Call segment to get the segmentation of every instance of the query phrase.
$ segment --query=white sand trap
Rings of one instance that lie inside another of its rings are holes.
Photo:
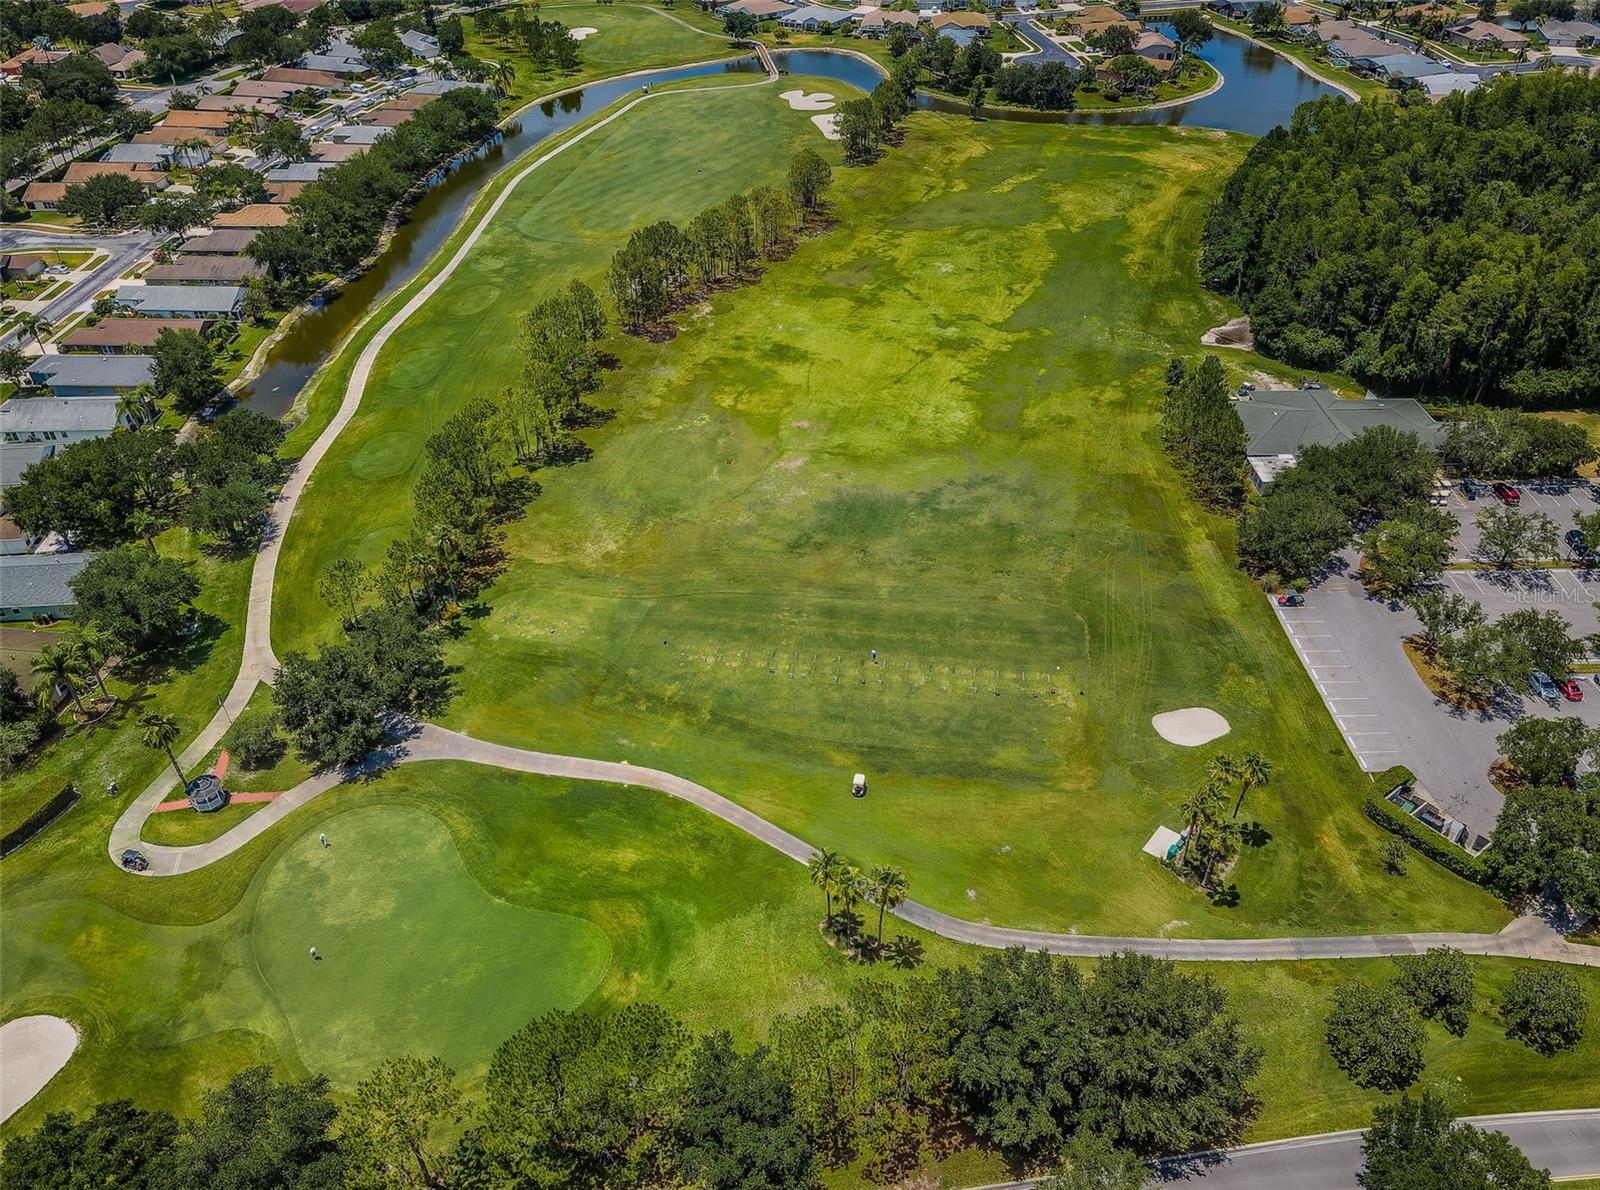
[[[47,1015],[33,1015],[14,1019],[0,1026],[0,1122],[8,1119],[30,1101],[65,1066],[78,1044],[78,1033],[71,1023],[61,1018]]]
[[[813,115],[812,121],[827,139],[836,141],[843,139],[838,127],[839,117],[835,114]]]
[[[832,109],[834,97],[830,94],[821,92],[808,94],[799,88],[780,93],[779,97],[787,102],[792,110],[807,111],[826,111]]]
[[[591,27],[578,27],[570,30],[570,34],[574,40],[581,41],[598,32],[598,29]]]
[[[1181,837],[1179,833],[1164,826],[1158,826],[1154,833],[1141,849],[1145,853],[1163,861],[1171,848]]]
[[[1169,742],[1182,746],[1195,747],[1205,744],[1228,733],[1230,729],[1228,722],[1219,713],[1205,707],[1192,707],[1163,713],[1153,716],[1152,725],[1161,737]]]

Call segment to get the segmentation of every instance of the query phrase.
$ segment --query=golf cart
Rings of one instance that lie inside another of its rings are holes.
[[[864,798],[866,795],[866,776],[860,772],[854,775],[851,792],[853,797],[858,798]]]
[[[119,862],[126,871],[141,872],[149,869],[149,861],[141,852],[130,847],[122,852]]]

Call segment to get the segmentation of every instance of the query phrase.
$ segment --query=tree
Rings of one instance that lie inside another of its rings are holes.
[[[1490,845],[1483,855],[1494,888],[1509,899],[1549,889],[1579,915],[1600,912],[1600,794],[1592,777],[1576,787],[1529,785],[1510,790],[1491,833]]]
[[[1376,987],[1354,979],[1337,984],[1333,993],[1334,1007],[1326,1022],[1326,1043],[1336,1063],[1359,1087],[1381,1091],[1401,1091],[1416,1081],[1423,1069],[1423,1032],[1410,1002],[1392,984]]]
[[[658,1006],[636,1002],[606,1017],[555,1011],[535,1019],[500,1046],[490,1061],[480,1122],[464,1143],[465,1158],[498,1185],[622,1187],[665,1184],[673,1155],[667,1141],[676,1129],[689,1081],[689,1034]]]
[[[747,40],[754,36],[757,28],[757,20],[752,14],[742,11],[731,11],[723,14],[723,30],[732,41]]]
[[[268,122],[252,137],[255,148],[264,156],[277,156],[289,161],[304,160],[310,153],[310,143],[302,133],[300,123],[292,118],[282,117]],[[274,7],[259,11],[284,11]]]
[[[244,769],[259,771],[269,769],[281,759],[286,746],[275,714],[269,712],[242,717],[235,725],[230,733],[233,751]]]
[[[1285,10],[1281,4],[1272,3],[1257,6],[1251,9],[1247,19],[1252,31],[1260,35],[1275,35],[1283,32],[1286,26]]]
[[[1298,465],[1269,484],[1264,499],[1248,504],[1239,522],[1237,549],[1241,559],[1254,574],[1275,573],[1286,579],[1313,578],[1349,539],[1351,525],[1331,487],[1316,477],[1297,477]]]
[[[172,397],[176,409],[183,413],[193,413],[205,407],[216,397],[222,386],[222,374],[211,345],[196,331],[163,329],[156,338],[152,351],[155,362],[151,382],[158,393]]]
[[[1574,530],[1583,556],[1591,556],[1600,552],[1600,510],[1586,515],[1580,511],[1574,513]],[[0,366],[0,376],[5,374],[4,368]]]
[[[74,649],[66,642],[53,642],[42,649],[29,662],[30,671],[44,680],[37,693],[45,700],[51,699],[57,689],[65,690],[80,714],[87,717],[88,712],[81,700],[81,683],[87,675],[81,651]]]
[[[170,430],[150,428],[66,445],[49,458],[27,467],[18,483],[6,490],[6,512],[20,527],[33,534],[59,533],[81,548],[97,549],[131,540],[137,533],[133,523],[140,510],[161,518],[171,504],[176,467],[175,434]]]
[[[1423,955],[1400,956],[1397,961],[1398,972],[1394,984],[1410,1001],[1420,1015],[1428,1019],[1438,1019],[1448,1032],[1457,1037],[1464,1036],[1468,1028],[1474,996],[1472,972],[1462,952],[1446,946],[1431,948]]]
[[[198,1118],[185,1122],[170,1155],[170,1186],[205,1186],[251,1188],[292,1187],[296,1190],[338,1190],[343,1184],[344,1158],[331,1132],[337,1112],[328,1092],[328,1080],[321,1076],[298,1082],[278,1082],[265,1065],[244,1069],[220,1089],[203,1094]]]
[[[836,127],[844,145],[844,157],[846,164],[860,165],[871,163],[878,154],[879,122],[871,99],[861,99],[841,102]]]
[[[1262,787],[1269,783],[1273,770],[1272,764],[1258,752],[1250,751],[1245,754],[1239,770],[1240,794],[1235,804],[1232,817],[1237,819],[1246,797],[1252,789]]]
[[[712,1190],[752,1190],[794,1187],[800,1190],[821,1185],[816,1172],[814,1145],[796,1107],[794,1091],[775,1066],[765,1048],[740,1056],[726,1030],[704,1035],[694,1047],[676,1140],[679,1166],[686,1183]]]
[[[1076,1104],[1088,1076],[1077,1059],[1088,1047],[1089,1023],[1086,1019],[1083,982],[1075,969],[1044,954],[1016,949],[982,955],[976,965],[942,972],[940,978],[956,1014],[956,1034],[950,1061],[952,1102],[978,1135],[1007,1151],[1029,1154],[1054,1152],[1076,1128]]]
[[[1531,783],[1538,785],[1553,785],[1572,778],[1586,759],[1590,759],[1600,752],[1600,728],[1592,728],[1577,719],[1545,719],[1526,716],[1497,737],[1497,744],[1502,756],[1523,772]]]
[[[1559,530],[1554,521],[1544,513],[1523,514],[1508,506],[1494,505],[1483,509],[1473,518],[1479,533],[1478,555],[1500,567],[1508,567],[1524,561],[1543,561],[1557,557],[1559,550]]]
[[[1242,421],[1230,398],[1220,359],[1211,354],[1192,370],[1176,359],[1169,366],[1169,382],[1161,410],[1160,438],[1197,499],[1211,508],[1236,508],[1243,497],[1246,439]]]
[[[879,947],[883,942],[883,928],[885,912],[901,904],[906,900],[909,890],[907,877],[901,869],[888,865],[879,865],[872,870],[870,880],[871,900],[879,907],[877,932]]]
[[[1197,9],[1181,9],[1170,14],[1170,23],[1180,54],[1192,52],[1202,45],[1211,41],[1214,36],[1214,28],[1209,18]]]
[[[435,35],[439,43],[441,55],[446,58],[455,58],[464,51],[464,29],[460,16],[452,15],[437,23],[435,31]]]
[[[0,346],[0,379],[15,385],[20,385],[22,379],[31,363],[31,357],[14,345]]]
[[[318,583],[318,592],[328,606],[339,614],[342,626],[347,626],[354,621],[360,609],[365,595],[372,589],[371,576],[366,566],[353,557],[344,556],[331,563]]]
[[[1136,38],[1131,23],[1109,25],[1100,35],[1096,47],[1104,58],[1108,60],[1133,53],[1136,43]]]
[[[24,311],[17,315],[16,326],[19,332],[32,338],[37,346],[42,349],[43,337],[53,331],[53,324],[48,318],[36,312]]]
[[[37,1190],[78,1190],[90,1186],[117,1187],[121,1190],[162,1190],[168,1184],[163,1175],[164,1160],[176,1137],[179,1125],[167,1112],[141,1110],[126,1099],[98,1103],[80,1118],[65,1112],[50,1113],[36,1130],[16,1136],[5,1145],[5,1184]]]
[[[96,175],[83,182],[68,185],[56,209],[65,214],[78,216],[91,227],[112,229],[127,225],[146,201],[147,193],[142,185],[124,174],[106,173]]]
[[[1435,582],[1450,560],[1457,528],[1456,519],[1442,510],[1419,504],[1391,519],[1381,521],[1359,539],[1363,578],[1369,588],[1392,598],[1412,595]]]
[[[164,196],[153,199],[139,210],[139,222],[141,226],[164,235],[175,235],[183,233],[190,228],[209,224],[214,214],[211,205],[204,200],[194,196]]]
[[[1364,1165],[1360,1177],[1365,1190],[1549,1190],[1551,1183],[1548,1171],[1534,1169],[1528,1159],[1501,1133],[1454,1121],[1445,1105],[1425,1092],[1419,1101],[1407,1097],[1375,1107],[1372,1124],[1362,1139]]]
[[[1405,604],[1418,618],[1430,647],[1436,649],[1444,640],[1468,629],[1482,625],[1485,619],[1481,605],[1456,592],[1433,589],[1412,594]]]
[[[968,94],[969,117],[975,121],[981,119],[988,94],[988,85],[983,75],[973,78]]]
[[[790,197],[800,210],[807,213],[819,212],[824,204],[826,193],[832,181],[831,166],[813,149],[802,149],[795,153],[788,168],[788,185]]]
[[[1085,1054],[1089,1074],[1079,1100],[1079,1125],[1099,1132],[1112,1142],[1144,1154],[1189,1152],[1236,1140],[1259,1110],[1259,1102],[1248,1088],[1263,1058],[1260,1050],[1244,1042],[1238,1020],[1229,1012],[1225,993],[1209,976],[1195,977],[1183,973],[1170,961],[1127,952],[1099,959],[1082,1003],[1090,1038]],[[1072,1060],[1071,1053],[1061,1053],[1056,1060]]]
[[[228,50],[235,61],[264,65],[288,61],[302,52],[293,36],[300,23],[299,17],[289,10],[275,6],[265,6],[241,13],[238,21],[236,34],[228,43]]]
[[[172,716],[156,712],[149,712],[140,717],[141,743],[148,749],[164,753],[168,759],[176,776],[180,788],[185,785],[185,777],[172,746],[179,737],[180,728],[177,720]]]
[[[442,1184],[449,1164],[446,1146],[465,1117],[462,1092],[455,1081],[454,1072],[437,1057],[426,1059],[409,1056],[388,1060],[357,1084],[354,1093],[338,1112],[338,1140],[346,1162],[344,1186],[349,1190],[431,1189]]]
[[[125,546],[100,553],[68,583],[76,599],[78,617],[97,621],[121,649],[137,652],[148,649],[176,634],[200,588],[190,568],[175,560],[153,556],[143,550]]]
[[[831,921],[833,916],[832,905],[833,893],[837,885],[838,874],[845,862],[837,852],[822,847],[812,854],[807,863],[811,881],[824,892],[825,902],[825,921]]]
[[[376,21],[369,24],[351,38],[351,44],[361,51],[368,63],[380,73],[388,73],[410,58],[410,54],[391,22]]]
[[[1072,1135],[1063,1148],[1061,1169],[1039,1183],[1039,1190],[1144,1190],[1152,1184],[1150,1170],[1133,1154],[1117,1147],[1103,1135],[1088,1129],[1080,1129]]]
[[[1576,1046],[1584,1035],[1588,1006],[1581,986],[1569,973],[1554,966],[1542,965],[1535,967],[1521,967],[1514,972],[1507,986],[1500,1012],[1507,1026],[1506,1035],[1521,1041],[1545,1057]]]

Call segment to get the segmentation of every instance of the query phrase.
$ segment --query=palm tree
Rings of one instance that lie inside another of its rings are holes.
[[[192,167],[205,159],[200,154],[209,152],[210,146],[208,139],[202,136],[194,136],[178,139],[174,145],[174,155],[185,165]]]
[[[178,722],[174,717],[151,711],[140,718],[141,741],[145,747],[164,752],[169,760],[181,786],[185,784],[183,772],[171,747],[178,737],[180,730]]]
[[[134,428],[140,427],[153,419],[154,412],[153,408],[154,388],[147,383],[137,386],[119,398],[118,414],[127,418]]]
[[[79,694],[79,682],[84,676],[85,663],[81,650],[75,649],[70,642],[63,641],[47,645],[30,663],[30,671],[44,678],[37,695],[42,705],[48,708],[58,687],[63,688],[68,692],[79,713],[88,716]]]
[[[871,876],[872,898],[879,908],[878,943],[882,948],[885,912],[903,903],[908,896],[908,879],[901,869],[887,865],[879,865],[873,869]]]
[[[849,913],[861,902],[864,890],[864,879],[860,869],[846,862],[842,862],[836,871],[835,895],[840,899],[842,913]]]
[[[508,93],[515,80],[515,69],[508,61],[494,61],[490,73],[490,80],[498,93],[503,97]]]
[[[1237,765],[1227,754],[1219,753],[1207,764],[1207,774],[1213,783],[1222,786],[1231,785],[1239,776],[1239,770]]]
[[[1246,796],[1251,789],[1266,785],[1270,780],[1273,770],[1272,764],[1257,752],[1252,751],[1245,754],[1238,775],[1241,785],[1241,791],[1233,811],[1233,818],[1237,819]]]
[[[831,920],[832,916],[831,906],[833,893],[836,887],[837,873],[844,862],[838,853],[826,848],[822,848],[813,853],[807,864],[812,882],[824,891],[825,901],[825,921]]]
[[[1193,848],[1201,836],[1204,827],[1209,826],[1222,806],[1226,804],[1226,793],[1219,784],[1212,782],[1202,787],[1189,797],[1179,809],[1187,818],[1188,834],[1184,850],[1185,857]]]
[[[128,519],[129,526],[145,543],[150,553],[155,556],[157,552],[154,542],[154,536],[160,524],[159,519],[147,509],[137,508],[130,512]]]
[[[91,620],[78,627],[74,643],[81,651],[88,672],[93,678],[107,702],[114,701],[105,684],[102,671],[113,654],[115,643],[108,632],[97,622]]]
[[[43,350],[42,341],[44,335],[50,332],[53,328],[52,322],[41,314],[30,312],[25,312],[18,315],[16,322],[16,327],[21,333],[32,337],[37,345]]]

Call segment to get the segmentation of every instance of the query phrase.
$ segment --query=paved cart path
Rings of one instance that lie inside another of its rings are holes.
[[[116,863],[124,849],[137,847],[149,860],[148,876],[174,876],[219,862],[328,789],[399,763],[453,760],[551,776],[646,787],[688,801],[802,864],[817,850],[812,845],[723,796],[676,774],[617,762],[539,752],[490,743],[429,724],[416,725],[408,740],[349,768],[320,773],[288,791],[213,841],[182,848],[143,843],[142,824],[178,783],[169,768],[123,811],[107,841],[110,858]],[[958,942],[989,947],[1021,946],[1069,955],[1094,956],[1127,950],[1181,960],[1264,960],[1373,957],[1416,953],[1445,943],[1472,954],[1530,957],[1600,967],[1600,948],[1568,943],[1556,930],[1537,917],[1520,917],[1497,934],[1434,933],[1228,940],[1104,936],[1022,930],[963,920],[912,901],[894,910],[901,919]],[[525,164],[487,205],[449,260],[394,313],[360,352],[336,414],[301,459],[270,510],[266,542],[254,561],[241,668],[221,708],[178,758],[185,772],[201,762],[215,747],[261,683],[272,684],[278,665],[270,639],[275,570],[285,533],[310,476],[358,410],[376,360],[396,332],[460,267],[515,189],[537,169],[640,105],[665,95],[681,95],[717,87],[642,94]],[[779,78],[768,54],[757,51],[768,75],[744,86],[764,86]],[[353,338],[366,326],[365,320],[350,332]]]

